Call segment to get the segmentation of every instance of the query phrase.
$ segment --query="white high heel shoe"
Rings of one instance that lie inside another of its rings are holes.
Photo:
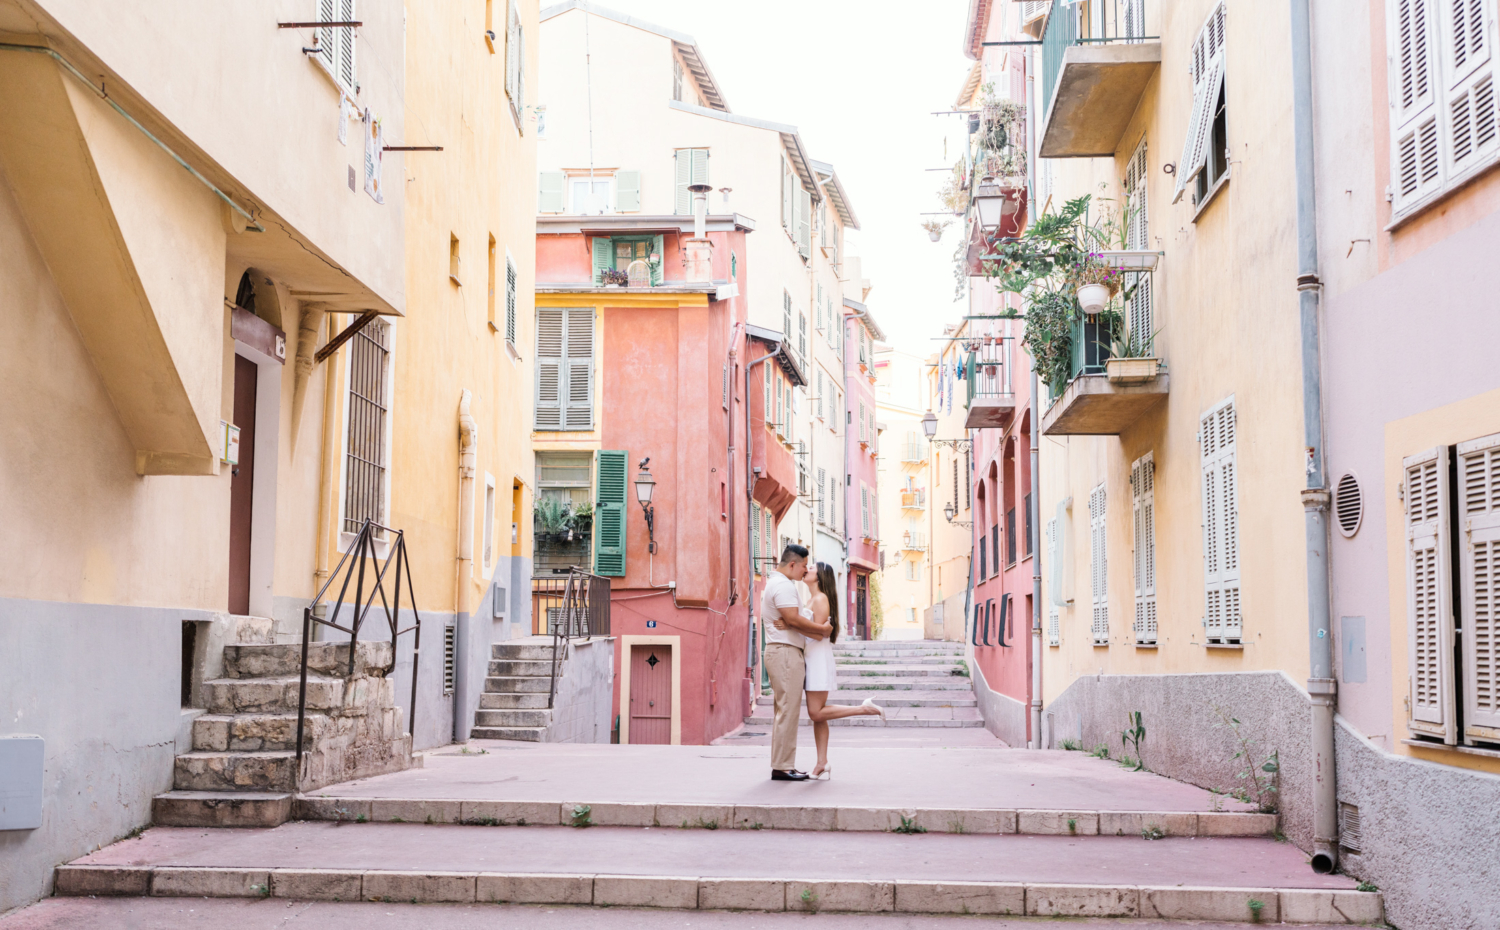
[[[866,698],[860,706],[874,709],[881,718],[883,722],[887,720],[885,709],[875,703],[873,698]]]
[[[823,767],[823,771],[813,777],[814,779],[821,780],[831,780],[831,774],[832,768],[831,763]]]

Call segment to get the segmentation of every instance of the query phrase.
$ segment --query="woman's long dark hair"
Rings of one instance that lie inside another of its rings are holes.
[[[819,590],[827,597],[829,604],[829,619],[832,629],[829,639],[830,643],[837,641],[839,630],[839,601],[836,584],[836,579],[833,569],[829,564],[820,561],[816,563],[816,577]]]

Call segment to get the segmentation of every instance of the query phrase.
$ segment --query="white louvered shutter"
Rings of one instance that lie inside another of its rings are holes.
[[[1093,643],[1103,645],[1109,642],[1109,625],[1107,592],[1107,535],[1105,486],[1102,484],[1093,489],[1089,496],[1091,551],[1092,631]]]
[[[1059,610],[1056,603],[1057,592],[1050,589],[1048,600],[1048,644],[1052,646],[1060,646],[1060,621]],[[1049,572],[1055,564],[1058,557],[1058,520],[1054,518],[1048,521],[1045,528],[1047,565]],[[1055,581],[1049,581],[1049,585],[1056,585]],[[955,472],[955,482],[958,477]],[[1052,577],[1056,577],[1055,571]]]
[[[505,332],[507,342],[514,346],[516,341],[517,289],[517,269],[511,257],[508,253],[506,259],[505,306]]]
[[[1124,183],[1130,210],[1127,220],[1127,249],[1145,250],[1150,248],[1149,228],[1147,206],[1147,146],[1143,138],[1128,166]],[[1153,278],[1151,272],[1137,272],[1126,276],[1126,316],[1127,336],[1138,341],[1143,346],[1153,337],[1152,290]]]
[[[561,213],[564,209],[564,201],[565,179],[563,172],[554,172],[544,171],[539,173],[539,190],[538,213]]]
[[[1236,455],[1236,418],[1233,397],[1203,415],[1200,421],[1200,443],[1202,479],[1205,577],[1205,630],[1209,643],[1237,643],[1242,635],[1240,579],[1238,555]]]
[[[860,488],[861,502],[861,528],[863,536],[867,538],[871,536],[870,529],[870,519],[869,496],[868,487],[862,483]]]
[[[1390,30],[1390,98],[1392,142],[1391,186],[1394,210],[1399,211],[1439,188],[1443,179],[1443,160],[1439,135],[1437,95],[1442,82],[1439,72],[1441,59],[1437,52],[1437,25],[1432,0],[1392,0]]]
[[[827,524],[825,502],[827,497],[826,492],[826,469],[820,466],[817,470],[817,487],[816,491],[817,501],[817,519],[820,524]]]
[[[506,35],[505,62],[505,90],[518,116],[521,108],[519,80],[520,48],[520,22],[519,11],[515,0],[511,0],[508,5]]]
[[[811,235],[810,231],[811,217],[811,203],[810,194],[799,185],[796,192],[797,196],[797,211],[798,215],[797,234],[798,249],[803,258],[808,258],[811,254]]]
[[[1462,647],[1464,696],[1464,731],[1468,739],[1500,740],[1500,433],[1459,444],[1457,451],[1461,501],[1461,563]]]
[[[1494,152],[1497,146],[1497,119],[1492,64],[1495,35],[1489,0],[1449,0],[1445,5],[1442,35],[1448,128],[1447,177],[1455,177]]]
[[[1448,448],[1443,445],[1403,460],[1407,551],[1406,556],[1410,693],[1410,725],[1413,732],[1442,738],[1446,743],[1455,743],[1453,654],[1454,636],[1451,582],[1451,556],[1449,536]]]
[[[680,215],[687,215],[692,213],[692,205],[691,194],[687,187],[692,183],[692,150],[680,149],[675,152],[674,183],[674,213]]]
[[[1225,60],[1224,51],[1224,7],[1221,3],[1210,15],[1193,45],[1191,63],[1194,85],[1193,104],[1182,154],[1176,170],[1177,184],[1172,203],[1180,201],[1187,187],[1205,167],[1217,102],[1223,85]]]
[[[1155,644],[1157,640],[1157,609],[1154,573],[1155,569],[1154,534],[1154,459],[1149,454],[1132,464],[1131,475],[1134,541],[1133,564],[1135,607],[1133,629],[1136,644]]]
[[[794,210],[793,177],[790,167],[783,158],[781,183],[782,193],[782,226],[790,231],[794,229]]]
[[[336,30],[338,45],[338,67],[336,73],[340,83],[352,91],[357,88],[356,53],[356,31],[354,27],[342,27]],[[358,21],[355,0],[340,0],[338,19],[342,21]]]
[[[637,170],[620,170],[615,173],[616,191],[616,212],[638,212],[641,208],[641,193],[640,186],[641,172]]]
[[[560,430],[563,423],[563,411],[564,323],[565,311],[558,309],[537,309],[537,383],[535,413],[535,422],[537,430]]]
[[[569,430],[589,430],[593,428],[593,371],[594,357],[593,346],[594,312],[592,308],[567,310],[567,344],[566,348],[567,394],[564,427]]]
[[[761,564],[759,560],[761,553],[761,525],[762,517],[759,505],[752,501],[750,514],[752,566],[755,574],[761,574]]]

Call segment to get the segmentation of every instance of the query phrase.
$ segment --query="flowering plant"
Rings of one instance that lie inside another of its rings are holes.
[[[629,274],[625,271],[614,269],[604,269],[601,274],[602,282],[605,285],[624,285],[628,284]]]
[[[1097,252],[1088,252],[1081,259],[1074,263],[1068,273],[1068,278],[1075,287],[1091,284],[1097,284],[1106,287],[1112,299],[1121,289],[1122,275],[1120,269],[1104,262],[1102,254]]]

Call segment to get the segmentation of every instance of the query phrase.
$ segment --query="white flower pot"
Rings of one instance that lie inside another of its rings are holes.
[[[1092,316],[1102,311],[1107,307],[1110,295],[1108,287],[1101,284],[1085,284],[1078,287],[1076,295],[1084,313]]]
[[[936,242],[940,241],[942,234],[942,230],[938,229],[930,229],[928,231],[929,237],[932,242]]]

